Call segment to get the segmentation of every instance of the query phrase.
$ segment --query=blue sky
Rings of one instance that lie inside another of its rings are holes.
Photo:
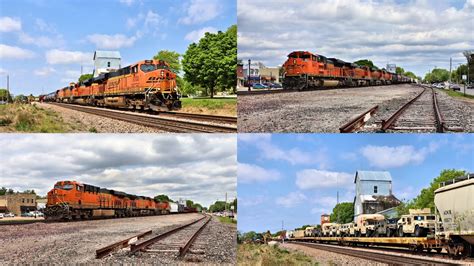
[[[336,202],[336,194],[339,189],[340,201],[352,201],[354,196],[354,175],[356,170],[386,170],[392,174],[394,195],[401,200],[407,200],[417,196],[420,190],[425,187],[444,169],[461,169],[474,172],[474,134],[453,134],[447,135],[431,134],[274,134],[238,134],[238,183],[239,215],[238,230],[243,231],[281,230],[283,219],[285,229],[291,229],[306,224],[319,224],[321,213],[330,213]]]
[[[92,73],[92,55],[95,50],[120,50],[122,57],[122,66],[141,60],[150,58],[160,50],[166,49],[184,53],[189,44],[200,39],[206,31],[213,32],[220,30],[224,31],[230,26],[236,23],[236,1],[204,0],[187,0],[183,1],[165,0],[70,0],[66,1],[60,0],[0,0],[0,87],[6,87],[6,74],[10,74],[10,87],[13,94],[36,94],[53,91],[66,85],[70,81],[76,81],[81,72],[81,63],[84,67],[84,73]]]

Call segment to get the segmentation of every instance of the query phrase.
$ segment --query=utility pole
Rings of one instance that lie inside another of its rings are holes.
[[[8,104],[10,96],[9,85],[9,76],[7,73],[7,99],[6,101]]]
[[[452,58],[450,58],[450,70],[449,74],[450,72],[449,77],[449,83],[451,83],[452,69]]]
[[[248,86],[248,91],[251,91],[250,83],[251,69],[251,59],[248,59],[248,68],[249,66],[248,73],[248,80],[247,78]]]
[[[225,194],[225,210],[227,213],[227,191]]]

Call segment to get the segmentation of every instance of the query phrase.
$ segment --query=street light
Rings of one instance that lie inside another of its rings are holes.
[[[248,81],[247,79],[248,85],[248,91],[251,91],[250,84],[251,67],[251,59],[248,59],[248,68],[249,66],[248,73]]]

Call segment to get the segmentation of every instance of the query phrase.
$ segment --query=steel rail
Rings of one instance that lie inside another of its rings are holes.
[[[435,113],[436,125],[436,129],[438,133],[443,133],[446,128],[445,123],[441,114],[437,100],[436,93],[432,87],[431,89],[432,91],[433,105]]]
[[[179,248],[179,256],[177,257],[184,257],[195,240],[200,234],[213,217],[209,216],[206,222],[200,227],[186,243],[185,245]]]
[[[156,242],[166,237],[183,229],[200,221],[201,221],[207,217],[203,215],[203,217],[189,223],[180,226],[176,228],[172,229],[160,234],[153,237],[143,242],[139,243],[134,243],[130,245],[132,254],[136,253],[136,252],[144,250]]]
[[[237,123],[237,117],[231,116],[210,115],[204,114],[182,113],[184,112],[163,111],[158,112],[159,116],[161,114],[173,116],[178,117],[195,119],[211,121],[217,122],[221,122],[221,121],[230,123],[235,124]]]
[[[354,118],[349,121],[345,124],[339,128],[340,133],[350,133],[355,131],[361,127],[365,125],[365,124],[376,111],[378,110],[379,106],[377,105],[373,107]]]
[[[218,132],[231,132],[233,133],[237,131],[236,127],[225,125],[219,125],[195,122],[196,121],[189,121],[177,120],[159,117],[155,117],[123,112],[119,112],[112,110],[94,108],[76,105],[60,104],[55,103],[55,105],[74,110],[97,115],[140,125],[162,129],[172,132],[182,133],[193,132],[213,133]]]
[[[382,120],[382,131],[385,131],[391,127],[394,123],[409,106],[413,103],[419,98],[420,98],[422,94],[424,94],[427,89],[428,88],[424,87],[423,91],[420,93],[415,97],[405,104],[399,109],[387,120]]]
[[[429,258],[419,258],[400,256],[401,255],[373,252],[364,250],[360,250],[348,248],[344,248],[336,246],[330,246],[313,243],[290,242],[291,243],[308,247],[327,251],[349,256],[356,257],[364,259],[371,261],[375,261],[392,265],[422,265],[426,264],[433,265],[458,265],[455,263],[442,262]]]
[[[130,246],[131,242],[134,240],[136,241],[152,233],[151,229],[150,231],[145,232],[132,237],[130,237],[124,240],[122,240],[107,246],[100,249],[96,250],[96,259],[100,259],[111,253],[116,250]]]

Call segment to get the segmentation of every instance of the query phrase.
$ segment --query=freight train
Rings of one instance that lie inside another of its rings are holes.
[[[45,95],[41,95],[39,99],[42,102],[77,103],[76,104],[143,110],[151,109],[156,111],[163,110],[176,110],[181,108],[181,103],[176,86],[176,74],[171,71],[168,64],[162,60],[143,60],[129,66],[108,73],[104,73],[79,83],[71,83],[67,86]]]
[[[348,87],[365,86],[384,85],[406,83],[413,83],[415,80],[403,75],[389,72],[384,69],[370,68],[366,66],[361,66],[335,58],[329,58],[306,51],[294,51],[288,55],[288,58],[283,65],[284,74],[283,81],[283,88],[298,90],[325,88],[330,87]]]
[[[129,194],[119,191],[103,188],[74,181],[58,181],[54,186],[54,188],[47,193],[47,203],[44,212],[46,220],[71,220],[101,218],[114,218],[140,216],[166,214],[170,214],[171,208],[169,202],[160,202],[148,197]],[[181,212],[196,212],[197,210],[192,208],[179,211]]]
[[[386,219],[382,214],[364,214],[357,217],[355,222],[343,224],[333,223],[324,223],[320,229],[316,227],[309,227],[304,230],[298,230],[292,231],[287,234],[290,239],[296,239],[320,241],[328,241],[335,237],[339,243],[347,242],[356,243],[366,240],[360,240],[366,238],[373,238],[376,243],[384,245],[391,245],[403,243],[418,243],[440,252],[443,248],[453,257],[463,256],[468,257],[474,257],[474,173],[441,184],[440,188],[435,190],[434,201],[436,209],[436,214],[431,214],[429,209],[417,210],[411,210],[409,214],[403,215],[396,219]],[[418,241],[413,240],[413,237],[427,239]]]

